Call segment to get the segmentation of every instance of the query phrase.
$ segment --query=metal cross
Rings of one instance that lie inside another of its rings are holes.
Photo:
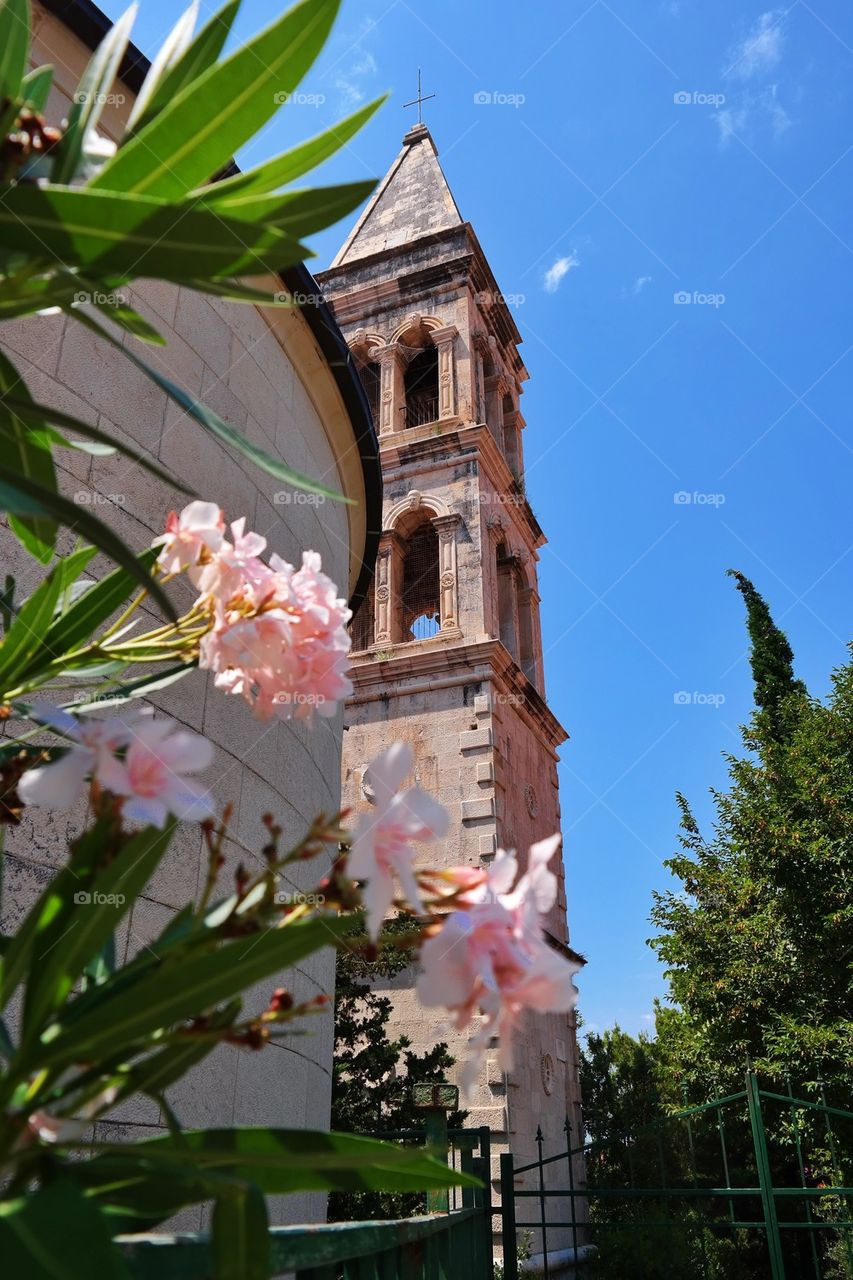
[[[422,95],[421,80],[421,70],[419,67],[418,72],[418,94],[416,98],[410,102],[404,104],[404,109],[417,104],[418,110],[418,123],[422,124],[422,103],[435,97],[435,92],[428,95]]]

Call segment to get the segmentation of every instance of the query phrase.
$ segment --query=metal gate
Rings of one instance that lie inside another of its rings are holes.
[[[852,1178],[844,1172],[853,1158],[853,1112],[828,1105],[821,1086],[819,1102],[762,1089],[755,1074],[749,1071],[742,1091],[679,1111],[651,1125],[599,1141],[574,1145],[567,1119],[565,1149],[545,1156],[541,1131],[537,1132],[538,1158],[529,1164],[517,1166],[512,1154],[501,1155],[501,1190],[505,1280],[518,1280],[518,1241],[521,1232],[532,1232],[541,1249],[541,1272],[548,1280],[555,1269],[554,1243],[558,1232],[572,1244],[559,1255],[562,1269],[571,1257],[580,1261],[593,1243],[601,1254],[592,1274],[629,1280],[660,1276],[744,1280],[824,1280],[853,1276]],[[531,1175],[536,1186],[518,1186],[518,1179]]]

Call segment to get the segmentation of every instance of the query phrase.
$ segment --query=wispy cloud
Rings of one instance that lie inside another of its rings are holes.
[[[774,138],[779,138],[791,127],[792,120],[781,99],[778,74],[784,54],[787,35],[787,10],[776,9],[763,12],[755,21],[744,36],[729,50],[722,76],[730,82],[741,82],[741,87],[727,97],[725,108],[716,112],[714,116],[718,129],[720,145],[725,147],[734,136],[748,137],[768,130]]]
[[[368,51],[360,51],[359,55],[349,67],[338,72],[335,81],[335,87],[341,97],[341,105],[345,108],[352,108],[364,101],[367,92],[364,82],[377,71],[376,58]]]
[[[633,295],[639,295],[653,280],[652,276],[643,275],[636,278],[632,288]]]
[[[556,292],[565,276],[573,269],[580,265],[580,261],[575,252],[556,259],[544,274],[544,289],[551,294]]]
[[[778,9],[762,13],[745,36],[730,50],[724,75],[735,79],[748,80],[778,66],[782,58],[785,38],[785,26],[786,10]]]

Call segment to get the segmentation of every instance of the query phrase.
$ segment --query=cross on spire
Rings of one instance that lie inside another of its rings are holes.
[[[435,93],[424,95],[422,94],[421,79],[421,69],[418,67],[418,91],[416,99],[404,104],[404,109],[412,106],[417,105],[418,109],[418,124],[422,123],[422,103],[436,97]]]

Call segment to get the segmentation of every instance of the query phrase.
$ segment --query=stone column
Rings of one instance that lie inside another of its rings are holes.
[[[438,535],[439,545],[440,626],[441,631],[459,628],[456,531],[460,520],[458,513],[433,518],[431,522]]]
[[[405,362],[402,349],[399,344],[394,343],[370,349],[370,357],[380,364],[380,394],[378,431],[379,435],[387,435],[402,428],[401,411],[405,404],[405,397],[403,371]]]
[[[454,341],[458,334],[457,328],[451,325],[430,331],[430,337],[438,352],[439,419],[454,418],[457,411],[456,398],[454,348]]]
[[[399,643],[399,606],[404,551],[402,541],[395,531],[385,531],[381,537],[377,556],[374,592],[375,608],[374,645]]]

